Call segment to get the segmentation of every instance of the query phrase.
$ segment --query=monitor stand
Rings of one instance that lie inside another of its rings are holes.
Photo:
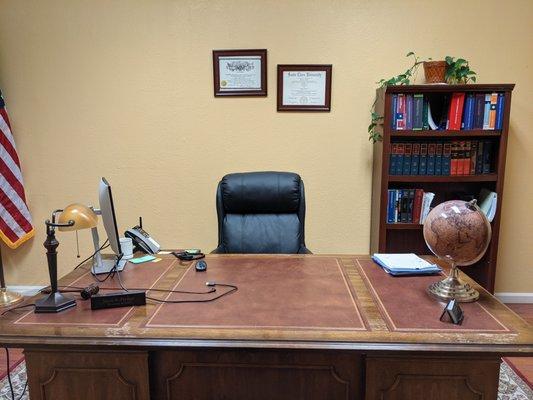
[[[116,257],[112,259],[103,259],[101,255],[100,248],[99,238],[97,229],[95,226],[92,230],[93,243],[95,250],[93,265],[90,271],[94,274],[105,274],[111,272],[115,267],[115,270],[121,272],[124,268],[128,260],[120,259],[117,264],[116,258],[120,255],[115,255]]]

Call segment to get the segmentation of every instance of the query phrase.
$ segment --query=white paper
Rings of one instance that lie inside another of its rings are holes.
[[[392,270],[416,270],[428,268],[432,267],[433,265],[423,259],[412,253],[400,254],[391,254],[377,253],[373,256],[378,259],[388,268]]]
[[[325,106],[326,102],[326,71],[283,71],[283,94],[282,105],[294,105]]]
[[[219,58],[219,90],[223,91],[261,90],[261,56],[223,56]]]

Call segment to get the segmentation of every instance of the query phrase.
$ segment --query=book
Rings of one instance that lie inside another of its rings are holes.
[[[435,162],[434,176],[435,175],[442,175],[442,166],[443,146],[443,142],[438,142],[440,143],[436,143]]]
[[[484,174],[488,174],[491,172],[492,146],[492,142],[490,141],[484,141],[483,148],[483,161],[482,173]]]
[[[443,144],[442,166],[442,175],[447,176],[451,175],[451,163],[452,143],[448,142]]]
[[[498,93],[498,97],[497,108],[496,118],[495,129],[499,130],[503,129],[504,106],[505,102],[505,98],[504,93]]]
[[[458,173],[458,159],[459,153],[458,142],[456,141],[452,141],[451,144],[451,156],[450,175],[454,176],[459,174]]]
[[[474,129],[482,129],[483,127],[484,113],[485,95],[483,93],[479,93],[475,95],[474,116]]]
[[[403,164],[402,175],[410,175],[411,173],[411,163],[412,147],[412,143],[405,143],[404,146],[404,153]]]
[[[394,213],[395,211],[394,218],[394,222],[399,222],[400,218],[400,213],[399,215],[400,207],[400,203],[399,205],[401,198],[400,190],[396,189],[398,190],[395,190],[394,199]]]
[[[457,159],[456,163],[457,167],[456,171],[456,175],[460,175],[459,176],[464,174],[464,164],[463,159],[464,161],[465,147],[465,142],[463,141],[459,141],[458,144]]]
[[[400,216],[399,222],[403,223],[407,223],[407,209],[409,201],[409,196],[408,189],[400,189],[400,207],[399,218]]]
[[[420,146],[419,170],[418,173],[420,175],[426,175],[427,171],[427,160],[428,144],[426,143],[421,143]]]
[[[483,172],[483,160],[484,142],[482,141],[478,141],[477,146],[476,168],[476,170],[475,174],[482,174]]]
[[[408,223],[412,223],[413,219],[414,197],[415,199],[415,189],[409,189],[408,191],[407,210],[407,218],[406,222]]]
[[[495,129],[496,121],[497,107],[498,97],[498,93],[492,93],[490,96],[490,105],[489,118],[489,122],[488,129],[494,130]]]
[[[431,130],[437,130],[439,129],[438,125],[434,122],[431,111],[431,108],[429,102],[427,102],[427,110],[428,114],[427,117],[428,125],[428,129],[431,128]]]
[[[462,129],[466,130],[470,130],[473,129],[474,121],[474,109],[475,99],[474,95],[470,93],[470,94],[467,95],[465,102],[465,108],[463,114],[463,116]]]
[[[397,146],[397,151],[396,170],[396,174],[394,175],[402,175],[403,167],[404,154],[405,146],[403,143],[398,143]]]
[[[424,192],[422,203],[422,206],[420,220],[420,224],[424,223],[426,218],[430,211],[431,207],[430,207],[433,200],[435,196],[435,194],[431,192]]]
[[[413,218],[412,222],[415,224],[419,224],[420,222],[420,217],[422,206],[423,195],[424,193],[422,189],[415,189],[415,193],[413,209]]]
[[[464,157],[462,161],[463,161],[463,175],[469,175],[470,173],[470,163],[471,153],[470,155],[471,149],[471,141],[465,141],[464,144]]]
[[[475,175],[476,173],[477,152],[478,141],[472,141],[471,143],[470,156],[470,175]]]
[[[420,143],[413,143],[412,145],[411,166],[410,174],[413,175],[417,175],[419,174],[419,170],[420,150]]]
[[[390,145],[390,147],[389,166],[389,174],[392,175],[396,175],[396,169],[397,149],[397,144],[394,143]]]
[[[478,205],[482,212],[483,211],[489,221],[492,222],[494,218],[496,213],[497,203],[497,193],[484,188],[481,191],[478,197]]]
[[[483,126],[483,130],[489,130],[490,116],[491,98],[491,94],[486,94],[485,96],[484,103],[484,107]]]
[[[388,201],[387,206],[388,204],[387,211],[387,223],[394,223],[395,221],[394,217],[395,211],[394,212],[395,198],[394,200],[395,194],[395,190],[388,190]]]
[[[412,130],[422,130],[424,126],[424,98],[422,94],[415,94],[413,97],[413,125]]]
[[[406,97],[406,116],[405,121],[406,119],[405,129],[410,130],[414,129],[413,128],[413,95],[411,94],[407,94]]]
[[[423,125],[422,129],[424,130],[428,130],[430,129],[429,122],[429,103],[428,99],[424,98],[423,101]]]
[[[436,144],[434,143],[429,143],[428,146],[427,167],[426,175],[435,175],[435,165],[436,157],[435,159],[436,151]]]
[[[452,130],[461,130],[462,117],[465,97],[465,92],[456,92],[458,93],[453,93],[450,102],[447,125],[447,129]]]
[[[405,95],[403,94],[398,94],[397,100],[396,115],[396,130],[405,130],[405,125],[406,121],[405,120],[406,102]]]

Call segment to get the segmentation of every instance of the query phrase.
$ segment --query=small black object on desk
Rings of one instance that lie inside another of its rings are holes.
[[[443,318],[446,314],[448,317],[450,322],[457,325],[461,325],[463,321],[464,317],[464,313],[455,299],[452,299],[446,306],[441,314],[440,321],[443,321]]]
[[[203,272],[207,270],[207,265],[206,261],[202,260],[200,260],[196,262],[195,267],[196,271],[201,272]]]

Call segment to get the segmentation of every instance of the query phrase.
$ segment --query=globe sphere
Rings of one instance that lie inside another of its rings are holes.
[[[460,200],[452,200],[440,204],[433,208],[424,222],[423,233],[426,244],[437,257],[451,261],[460,266],[467,266],[475,263],[482,258],[488,247],[491,237],[491,226],[487,218],[474,201],[468,202]]]

